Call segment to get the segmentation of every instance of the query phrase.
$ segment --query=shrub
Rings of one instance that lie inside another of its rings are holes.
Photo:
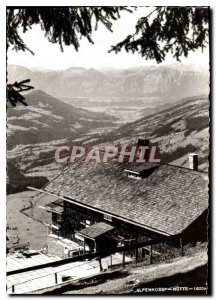
[[[200,131],[208,127],[209,126],[209,122],[210,120],[208,116],[200,116],[196,117],[186,118],[185,123],[186,121],[186,131],[184,133],[185,136],[188,136],[191,132],[196,131]]]
[[[166,152],[162,153],[161,158],[161,162],[164,163],[168,163],[177,159],[178,159],[187,154],[195,152],[198,150],[194,145],[190,144],[185,147],[179,147],[175,150],[170,152]]]
[[[32,177],[28,176],[28,177],[21,173],[19,169],[14,165],[12,163],[8,162],[7,167],[7,174],[8,178],[7,187],[7,195],[20,192],[27,190],[27,187],[30,186],[37,188],[41,188],[42,187],[47,183],[48,183],[48,179],[46,177],[38,176]]]

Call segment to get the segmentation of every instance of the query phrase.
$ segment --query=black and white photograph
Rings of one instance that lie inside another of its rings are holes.
[[[211,27],[212,9],[208,6],[20,6],[6,6],[6,81],[7,116],[6,241],[6,293],[10,295],[128,295],[138,296],[185,295],[207,295],[211,294],[210,249],[211,214],[210,195],[210,178],[211,70]]]

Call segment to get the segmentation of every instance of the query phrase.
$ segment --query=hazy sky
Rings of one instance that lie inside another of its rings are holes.
[[[58,69],[65,69],[73,66],[91,68],[89,67],[98,68],[102,67],[125,68],[134,66],[153,65],[157,63],[153,60],[146,60],[137,54],[126,53],[124,50],[118,54],[112,53],[107,53],[111,45],[115,45],[117,42],[121,41],[129,34],[134,33],[135,25],[139,17],[147,15],[154,8],[148,7],[140,7],[137,11],[132,14],[124,12],[120,20],[115,21],[113,25],[113,33],[109,32],[103,25],[99,26],[98,30],[94,32],[92,37],[95,44],[90,44],[84,37],[80,44],[80,48],[78,52],[75,51],[73,46],[64,46],[64,52],[62,53],[58,44],[52,44],[44,37],[44,33],[40,28],[40,26],[33,26],[33,28],[24,34],[20,34],[27,45],[35,54],[20,51],[18,52],[10,50],[8,52],[8,63],[21,65],[33,68]],[[209,59],[208,48],[202,53],[200,50],[190,54],[187,59],[182,58],[182,63],[190,63],[208,67]],[[176,62],[171,56],[167,57],[164,64],[176,63]]]

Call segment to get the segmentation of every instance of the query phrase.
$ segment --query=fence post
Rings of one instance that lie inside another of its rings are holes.
[[[135,262],[137,266],[138,258],[138,248],[136,245],[135,252]],[[136,232],[135,242],[137,246],[138,243],[138,236]]]
[[[16,292],[15,291],[15,287],[16,286],[12,285],[12,293]]]
[[[57,273],[55,273],[55,284],[59,283],[58,282],[57,277]]]
[[[123,267],[125,267],[125,249],[123,252]]]
[[[100,256],[98,260],[99,262],[100,272],[104,271],[103,270],[101,258]]]
[[[184,239],[180,238],[180,255],[183,256],[184,256],[184,249],[183,244],[183,240]]]
[[[152,264],[153,257],[152,252],[152,245],[150,245],[150,264]]]
[[[85,251],[85,246],[86,242],[85,244],[85,239],[84,237],[83,246],[83,254],[85,255],[86,254]]]

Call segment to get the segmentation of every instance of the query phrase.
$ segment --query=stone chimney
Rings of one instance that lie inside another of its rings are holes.
[[[189,169],[191,169],[197,171],[198,171],[198,154],[194,153],[190,153],[189,156]]]
[[[148,139],[142,139],[138,138],[138,143],[137,141],[138,146],[149,146],[150,144],[150,140]]]
[[[150,153],[150,140],[148,139],[141,139],[139,138],[137,143],[138,149],[140,145],[141,146],[149,146],[149,150],[148,148],[145,152],[144,160],[145,159],[147,163],[149,161]]]

